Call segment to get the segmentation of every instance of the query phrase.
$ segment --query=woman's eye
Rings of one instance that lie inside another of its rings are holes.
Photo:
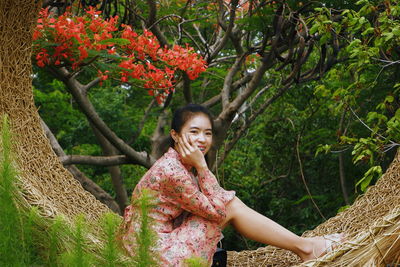
[[[190,133],[195,134],[198,132],[196,130],[192,130],[191,132],[190,130]]]
[[[206,135],[208,136],[212,136],[212,133],[211,132],[207,132]]]

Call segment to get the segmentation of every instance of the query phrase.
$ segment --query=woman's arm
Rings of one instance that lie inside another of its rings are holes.
[[[216,178],[212,172],[206,167],[206,168],[197,169],[198,175],[199,185],[203,194],[207,196],[210,199],[215,199],[213,198],[220,199],[225,205],[231,200],[232,200],[235,195],[235,191],[227,191],[222,188],[219,184]]]
[[[169,201],[194,214],[219,223],[225,219],[226,215],[226,203],[230,201],[235,195],[235,191],[226,191],[219,186],[214,176],[210,178],[208,173],[202,174],[199,182],[203,192],[199,190],[197,186],[193,181],[188,172],[183,166],[174,168],[174,172],[170,172],[169,170],[165,170],[165,178],[161,188],[163,192],[163,197],[167,198]],[[203,185],[209,182],[211,183],[206,186]]]

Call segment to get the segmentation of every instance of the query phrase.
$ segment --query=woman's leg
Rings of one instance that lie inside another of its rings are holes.
[[[226,212],[227,216],[222,225],[232,224],[235,229],[247,238],[262,243],[271,245],[292,251],[301,257],[303,261],[315,258],[318,255],[322,254],[325,250],[325,241],[323,237],[305,238],[300,237],[266,217],[260,214],[247,206],[239,199],[236,197],[226,205]]]

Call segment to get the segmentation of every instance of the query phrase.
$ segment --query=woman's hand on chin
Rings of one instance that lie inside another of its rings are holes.
[[[176,147],[179,154],[181,155],[183,163],[186,164],[193,166],[199,171],[203,169],[207,169],[208,168],[203,154],[197,146],[193,144],[193,142],[184,135],[183,135],[179,137],[176,143]]]

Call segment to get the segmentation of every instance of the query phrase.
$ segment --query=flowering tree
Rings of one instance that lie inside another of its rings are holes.
[[[117,29],[118,16],[112,17],[106,20],[100,16],[101,12],[90,7],[83,16],[73,16],[69,11],[55,18],[50,16],[48,8],[41,10],[37,28],[33,35],[36,64],[40,67],[64,68],[70,72],[78,73],[82,68],[89,67],[97,69],[99,83],[111,77],[118,79],[123,83],[146,88],[150,95],[154,95],[160,105],[169,93],[174,90],[174,85],[177,81],[178,71],[184,71],[191,80],[198,77],[201,72],[205,71],[205,61],[190,47],[184,48],[176,44],[171,48],[161,47],[158,41],[150,31],[144,30],[143,34],[138,34],[129,25],[121,25],[122,31]]]
[[[79,107],[86,116],[102,146],[105,157],[81,156],[74,155],[61,157],[64,164],[90,164],[108,166],[129,163],[150,167],[161,152],[160,146],[166,138],[164,128],[168,119],[168,108],[172,101],[172,95],[186,102],[197,102],[216,110],[214,145],[209,154],[214,168],[221,164],[237,142],[246,132],[258,116],[296,84],[318,79],[340,60],[339,55],[343,40],[339,39],[336,31],[322,39],[318,33],[309,31],[317,15],[314,10],[317,4],[306,4],[296,1],[161,1],[127,1],[120,5],[111,1],[95,1],[99,9],[104,10],[101,14],[84,1],[72,1],[72,10],[89,9],[85,15],[77,16],[68,13],[55,17],[48,16],[48,11],[43,10],[36,34],[35,59],[38,66],[42,66],[65,84]],[[87,96],[88,90],[99,83],[110,79],[116,80],[125,86],[143,88],[153,95],[162,108],[156,111],[152,102],[145,111],[137,136],[150,112],[159,112],[159,118],[151,140],[151,152],[137,152],[122,139],[103,121]],[[120,177],[114,179],[117,195],[126,195],[119,201],[121,209],[128,200]],[[86,69],[94,69],[96,77],[82,85],[78,76]],[[331,9],[331,19],[335,20],[339,11]],[[218,160],[215,153],[223,146],[223,150]],[[59,8],[61,1],[56,1]],[[340,34],[345,35],[344,29]]]

